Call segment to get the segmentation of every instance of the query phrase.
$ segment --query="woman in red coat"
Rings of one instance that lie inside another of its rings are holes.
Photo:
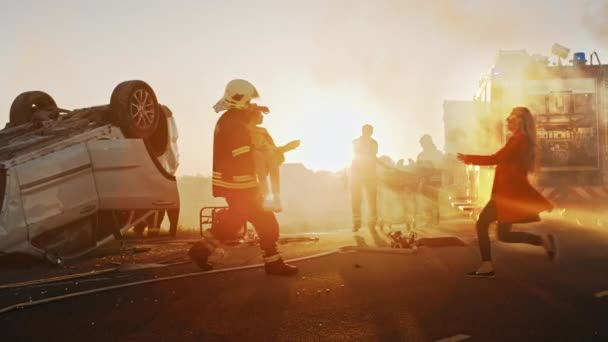
[[[552,205],[538,192],[530,185],[527,176],[532,170],[535,163],[536,137],[536,130],[533,117],[527,107],[515,107],[507,119],[507,125],[511,135],[505,146],[494,154],[485,156],[458,154],[458,159],[467,164],[478,165],[496,165],[494,181],[490,200],[483,209],[480,214],[476,227],[482,262],[478,270],[467,274],[468,276],[483,277],[494,277],[494,270],[491,260],[490,243],[488,230],[491,223],[497,220],[498,238],[501,242],[513,243],[525,243],[544,247],[550,260],[554,259],[556,252],[554,236],[548,235],[544,237],[524,232],[511,232],[512,224],[517,223],[535,222],[540,220],[538,214],[542,211],[551,211]]]

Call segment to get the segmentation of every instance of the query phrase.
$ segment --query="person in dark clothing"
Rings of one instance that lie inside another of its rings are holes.
[[[374,229],[377,221],[377,177],[376,173],[377,163],[378,143],[372,138],[373,132],[373,127],[367,124],[362,127],[362,136],[353,141],[354,156],[351,168],[351,185],[352,207],[353,232],[357,232],[361,227],[361,204],[364,191],[367,195],[368,215],[368,226],[370,230]]]
[[[178,208],[176,209],[169,209],[165,210],[166,213],[169,220],[170,225],[169,230],[169,234],[174,237],[176,236],[177,232],[178,224],[180,209]],[[165,216],[161,214],[161,220]]]
[[[146,228],[148,228],[148,236],[153,236],[158,235],[161,226],[163,221],[166,213],[169,220],[170,225],[169,230],[169,235],[175,237],[177,233],[178,220],[179,216],[179,208],[176,209],[158,210],[156,215],[152,215],[142,222],[141,222],[134,227],[133,230],[137,236],[142,236]]]
[[[438,226],[440,222],[440,203],[439,199],[442,183],[443,153],[437,148],[430,135],[426,134],[421,137],[419,141],[422,151],[418,154],[416,163],[420,179],[417,191],[421,197],[427,203],[423,206],[426,216],[430,218],[429,223],[434,226]]]
[[[189,254],[200,267],[207,270],[213,268],[208,262],[208,258],[211,254],[222,242],[234,239],[246,222],[250,222],[254,227],[259,237],[265,265],[266,274],[285,275],[292,275],[298,272],[297,267],[284,263],[277,249],[277,242],[279,235],[279,225],[273,212],[264,210],[263,203],[263,197],[260,191],[254,163],[252,139],[247,125],[251,116],[251,99],[258,97],[257,91],[252,84],[244,80],[233,80],[227,85],[224,97],[214,106],[215,112],[225,111],[216,123],[214,137],[212,189],[214,197],[223,197],[227,201],[229,214],[224,221],[214,225],[203,234],[203,239],[190,249]]]
[[[476,225],[477,234],[482,263],[478,270],[466,275],[477,277],[493,277],[495,273],[491,260],[490,242],[488,231],[490,225],[493,221],[498,221],[498,239],[503,242],[512,243],[524,243],[544,247],[550,260],[554,259],[556,255],[555,237],[551,234],[542,237],[537,235],[525,232],[511,232],[513,223],[523,223],[539,221],[539,212],[552,210],[552,205],[536,190],[530,184],[526,175],[533,170],[535,164],[536,130],[534,120],[529,110],[525,107],[515,107],[507,119],[507,123],[511,136],[504,147],[494,154],[486,156],[458,154],[458,159],[467,164],[478,165],[496,165],[494,181],[490,200],[482,210]]]

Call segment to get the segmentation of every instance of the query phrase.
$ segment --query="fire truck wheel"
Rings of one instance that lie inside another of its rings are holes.
[[[30,92],[25,92],[17,96],[13,102],[10,109],[10,122],[11,126],[15,126],[27,123],[31,121],[34,114],[37,110],[45,110],[52,111],[57,109],[57,105],[52,97],[46,93],[41,91],[28,91]]]
[[[116,86],[112,94],[110,104],[113,115],[112,122],[120,127],[124,134],[129,138],[140,138],[144,139],[153,135],[158,127],[162,113],[158,104],[156,96],[153,90],[148,84],[143,81],[137,80],[123,82]]]

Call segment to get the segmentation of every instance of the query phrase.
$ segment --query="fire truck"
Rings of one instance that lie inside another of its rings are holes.
[[[555,43],[552,50],[558,59],[551,64],[548,57],[528,54],[525,50],[509,51],[500,51],[493,66],[481,79],[472,106],[474,122],[467,135],[474,138],[464,153],[491,154],[497,151],[508,139],[505,120],[514,106],[527,106],[534,116],[537,128],[538,168],[530,178],[539,191],[559,208],[596,209],[608,203],[608,187],[606,169],[608,106],[608,65],[602,65],[597,54],[592,52],[589,62],[585,53],[575,53],[569,62],[561,63],[569,54],[569,50]],[[456,199],[455,204],[465,211],[474,211],[485,203],[490,195],[493,167],[468,166],[467,171],[467,196]]]

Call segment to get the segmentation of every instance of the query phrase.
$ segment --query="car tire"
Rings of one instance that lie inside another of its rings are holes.
[[[158,107],[158,111],[160,114],[160,119],[156,131],[152,135],[145,139],[145,143],[149,146],[149,149],[152,153],[154,157],[159,157],[164,154],[167,150],[169,143],[169,134],[167,120],[167,115],[164,111],[170,111],[167,106],[159,105]]]
[[[28,123],[32,120],[34,113],[38,110],[57,110],[57,105],[53,98],[47,93],[40,91],[29,91],[21,94],[16,97],[11,105],[9,118],[11,126],[16,126]]]
[[[146,139],[154,134],[159,124],[160,119],[163,114],[158,104],[156,96],[152,88],[146,82],[137,80],[123,82],[116,86],[111,96],[110,106],[113,116],[112,120],[114,124],[121,128],[127,138],[139,138]]]

